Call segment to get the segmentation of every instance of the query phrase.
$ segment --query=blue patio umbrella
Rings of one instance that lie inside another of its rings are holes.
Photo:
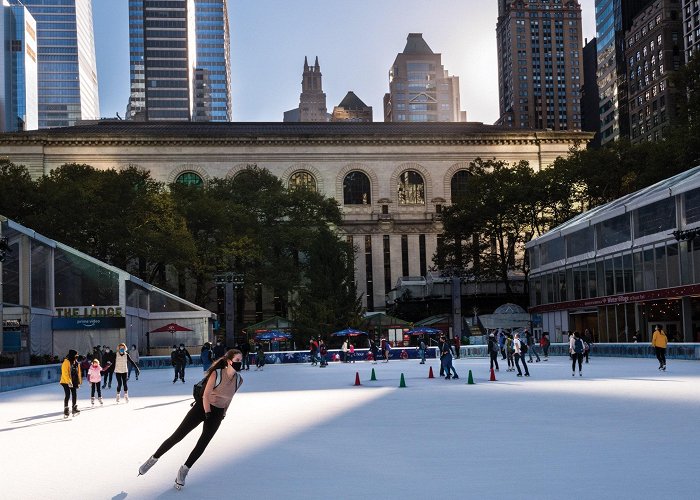
[[[404,334],[409,335],[434,335],[443,333],[441,330],[429,327],[419,327],[408,331]]]
[[[368,335],[368,333],[363,331],[351,328],[346,328],[346,329],[335,332],[330,335],[335,336],[353,336]]]
[[[269,330],[256,335],[255,339],[260,341],[287,340],[291,339],[292,335],[288,333],[277,330]]]

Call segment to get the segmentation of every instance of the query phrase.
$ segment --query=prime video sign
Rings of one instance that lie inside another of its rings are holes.
[[[55,317],[52,320],[52,330],[85,330],[108,329],[116,329],[125,328],[125,317],[63,317],[59,318]]]

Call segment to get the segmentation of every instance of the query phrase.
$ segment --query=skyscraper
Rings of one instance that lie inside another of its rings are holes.
[[[227,0],[195,0],[196,61],[197,65],[195,75],[195,102],[194,121],[232,121],[231,81],[230,62],[230,33],[228,27],[228,19]]]
[[[38,128],[37,69],[37,55],[36,22],[24,5],[11,5],[5,0],[0,3],[0,41],[2,45],[0,51],[0,81],[4,82],[0,90],[0,132],[31,130]]]
[[[655,141],[662,138],[665,130],[676,117],[676,90],[673,85],[671,75],[681,67],[684,62],[682,34],[683,30],[681,12],[681,7],[677,1],[669,0],[654,0],[633,19],[630,29],[626,33],[626,50],[625,55],[629,80],[628,84],[630,128],[632,142]]]
[[[499,0],[497,31],[500,116],[496,124],[508,127],[561,130],[580,130],[582,125],[581,97],[583,74],[581,7],[578,0],[531,0],[527,2],[511,0]]]
[[[596,16],[597,46],[598,68],[597,79],[600,98],[600,135],[601,145],[616,140],[621,136],[629,137],[629,112],[627,103],[628,95],[627,72],[624,51],[625,43],[624,34],[630,28],[633,18],[651,0],[595,0]]]
[[[131,89],[126,118],[135,120],[202,121],[232,121],[230,59],[230,42],[228,24],[227,0],[129,0],[130,63]]]
[[[327,111],[326,95],[323,91],[322,78],[318,57],[316,57],[314,65],[310,66],[305,56],[302,81],[302,90],[299,107],[285,112],[283,122],[328,122],[330,117]]]
[[[129,0],[131,94],[127,114],[127,119],[148,120],[192,120],[194,101],[194,81],[196,56],[195,41],[195,17],[194,0]]]
[[[407,42],[403,52],[398,54],[389,72],[390,91],[384,97],[384,122],[453,122],[466,121],[466,113],[460,111],[459,77],[450,75],[441,62],[441,54],[433,52],[423,38],[421,33],[410,33],[407,38]]]
[[[682,6],[682,10],[684,33],[685,61],[688,62],[693,53],[700,49],[700,0],[683,0]]]
[[[58,127],[74,125],[76,121],[83,119],[94,119],[99,117],[99,102],[91,0],[11,0],[11,5],[25,5],[36,21],[38,78],[38,128]]]

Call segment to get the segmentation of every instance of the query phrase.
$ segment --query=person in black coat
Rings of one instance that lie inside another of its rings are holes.
[[[223,356],[226,352],[226,348],[221,340],[222,339],[218,339],[215,346],[213,348],[214,360],[216,360]]]
[[[170,357],[174,359],[175,367],[176,376],[172,383],[176,383],[178,376],[182,382],[185,383],[185,368],[187,359],[189,359],[189,364],[192,365],[192,359],[190,354],[182,342],[179,347]]]
[[[250,368],[250,344],[247,339],[240,342],[239,349],[242,354],[242,369],[249,370]]]
[[[115,367],[116,357],[116,353],[106,346],[104,346],[104,351],[102,357],[102,365],[105,370],[103,374],[103,383],[102,388],[106,387],[111,388],[112,381]]]

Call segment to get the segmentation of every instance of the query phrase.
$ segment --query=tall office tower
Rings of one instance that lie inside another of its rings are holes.
[[[682,11],[684,31],[685,61],[688,62],[693,53],[700,49],[700,0],[683,0]]]
[[[582,86],[581,109],[582,107],[582,130],[588,132],[592,132],[596,134],[594,138],[588,145],[595,147],[600,146],[599,134],[600,126],[599,97],[596,74],[597,74],[597,39],[593,38],[590,42],[586,40],[583,50],[583,62],[584,82]]]
[[[373,111],[371,106],[367,106],[354,92],[349,91],[339,104],[340,105],[334,107],[331,117],[332,122],[342,121],[363,122],[373,122]]]
[[[128,119],[147,120],[188,121],[192,119],[194,104],[194,78],[196,62],[195,35],[195,11],[194,0],[129,0],[130,63],[131,91],[127,114]]]
[[[600,99],[599,105],[600,111],[600,136],[601,144],[605,144],[615,140],[622,136],[629,137],[629,110],[627,105],[628,93],[626,61],[624,56],[625,32],[630,28],[633,18],[652,0],[595,0],[596,18],[598,66],[597,81]]]
[[[194,121],[232,121],[231,81],[230,62],[230,36],[228,19],[227,0],[195,0],[196,59],[194,117]]]
[[[2,45],[0,52],[0,81],[4,82],[0,90],[0,132],[8,132],[38,129],[37,63],[36,22],[24,5],[10,5],[7,0],[1,0],[0,5],[0,41]]]
[[[629,101],[631,140],[635,143],[646,141],[659,140],[663,135],[664,131],[676,117],[675,90],[671,82],[671,75],[681,67],[684,63],[682,34],[683,30],[681,8],[677,0],[654,0],[635,17],[630,28],[626,33],[626,59],[628,63],[629,87]]]
[[[403,52],[398,54],[389,72],[390,91],[384,97],[384,122],[455,122],[466,121],[466,113],[460,111],[459,77],[449,75],[442,65],[440,53],[434,53],[423,38],[421,33],[410,33],[407,38],[407,42]]]
[[[583,80],[581,7],[578,0],[499,0],[499,14],[497,24],[500,116],[496,124],[507,127],[561,130],[582,130],[581,96]]]
[[[305,56],[302,83],[302,90],[299,107],[285,112],[283,122],[327,122],[331,119],[327,111],[326,99],[326,95],[323,91],[322,84],[322,74],[317,56],[313,66],[308,65],[308,60]]]
[[[38,128],[70,126],[82,119],[94,119],[99,117],[99,101],[91,0],[9,0],[12,5],[24,5],[36,21],[38,78]]]

